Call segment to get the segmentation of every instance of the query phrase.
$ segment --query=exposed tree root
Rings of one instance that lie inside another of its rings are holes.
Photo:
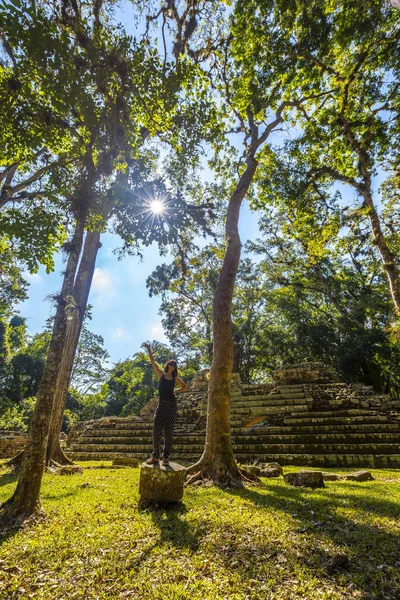
[[[238,467],[241,477],[244,482],[253,483],[261,483],[261,481],[259,477],[253,474],[252,474],[244,468],[242,467]]]
[[[207,460],[202,457],[199,461],[186,469],[187,478],[185,486],[196,485],[201,485],[201,482],[208,485],[213,484],[224,489],[238,489],[243,488],[243,483],[260,483],[260,479],[243,468],[239,468],[235,462],[230,465],[222,465],[214,461]]]
[[[13,495],[6,501],[0,505],[0,537],[7,535],[21,528],[24,528],[43,520],[45,517],[45,513],[39,501],[34,507],[28,504],[21,504],[17,488]]]
[[[46,471],[52,474],[74,474],[76,473],[81,474],[83,471],[82,467],[74,463],[68,464],[61,464],[53,460],[51,460],[49,465],[46,466]]]
[[[39,508],[32,513],[32,511],[20,512],[19,508],[13,502],[13,498],[9,498],[11,499],[0,506],[0,538],[13,533],[20,529],[24,529],[43,521],[46,516],[43,509]]]
[[[59,445],[58,447],[51,457],[46,461],[46,466],[51,466],[53,462],[54,463],[65,466],[66,465],[75,465],[74,461],[71,460],[63,451]]]
[[[24,455],[24,451],[22,451],[5,463],[5,466],[13,468],[13,470],[18,471],[21,466],[23,457]]]

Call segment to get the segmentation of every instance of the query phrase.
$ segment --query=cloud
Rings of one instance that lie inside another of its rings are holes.
[[[24,271],[23,276],[29,283],[42,283],[43,281],[43,279],[41,275],[37,273],[33,273],[25,272]]]
[[[111,336],[114,340],[132,340],[132,336],[131,335],[126,328],[122,325],[119,325],[112,331]]]
[[[169,343],[169,341],[166,336],[163,327],[159,324],[151,323],[148,327],[150,331],[150,335],[151,339],[156,340],[159,342],[167,344]]]
[[[109,295],[113,294],[114,290],[114,283],[111,274],[106,271],[101,269],[102,268],[97,267],[94,272],[93,278],[92,289],[96,292],[103,294],[107,294]]]

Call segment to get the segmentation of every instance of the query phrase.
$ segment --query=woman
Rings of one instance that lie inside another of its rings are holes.
[[[164,373],[154,360],[149,343],[143,343],[142,347],[146,348],[153,368],[159,379],[159,401],[155,412],[153,426],[153,456],[147,460],[147,464],[157,464],[159,461],[159,450],[162,433],[164,431],[165,440],[163,452],[163,465],[169,465],[169,457],[172,447],[173,431],[176,417],[177,409],[175,394],[183,392],[187,390],[187,385],[178,377],[177,362],[172,359],[167,361],[164,368]],[[176,382],[180,387],[175,389]]]

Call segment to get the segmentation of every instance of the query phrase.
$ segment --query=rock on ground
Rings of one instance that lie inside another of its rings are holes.
[[[159,463],[148,465],[150,464],[143,463],[140,468],[140,472],[139,495],[141,504],[155,502],[169,503],[178,502],[183,498],[184,486],[184,482],[186,474],[186,468],[176,463],[171,462],[168,466],[163,466]]]
[[[298,487],[322,488],[325,487],[322,472],[320,471],[302,470],[304,471],[295,472],[284,475],[285,482]]]
[[[254,465],[250,466],[248,465],[244,465],[243,469],[246,471],[248,471],[251,475],[260,476],[261,469],[260,468],[260,467]]]
[[[271,462],[267,463],[263,463],[260,465],[261,471],[272,468],[278,470],[280,475],[283,475],[283,469],[281,465],[279,463],[275,462]]]
[[[323,477],[324,481],[332,481],[341,480],[345,479],[345,476],[340,474],[332,473],[327,473],[323,472]]]
[[[374,478],[370,472],[366,470],[361,470],[347,475],[346,478],[348,480],[360,481],[361,482],[368,481],[372,481],[375,479]]]
[[[280,477],[282,469],[280,470],[274,467],[267,467],[269,468],[262,469],[260,475],[263,477],[269,477],[267,478],[276,477]]]
[[[46,472],[53,474],[60,475],[70,475],[79,474],[79,475],[83,473],[83,468],[78,465],[60,465],[58,466],[54,465],[52,466],[46,467]]]

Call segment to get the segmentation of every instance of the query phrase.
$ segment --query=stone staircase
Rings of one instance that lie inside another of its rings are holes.
[[[231,389],[231,421],[234,452],[238,461],[244,463],[256,460],[263,462],[276,461],[283,465],[319,466],[383,467],[400,468],[400,405],[386,396],[378,396],[364,386],[352,386],[339,382],[337,377],[320,371],[316,373],[317,367],[302,367],[293,381],[293,366],[289,381],[278,377],[276,385],[240,385],[236,379]],[[141,460],[151,455],[152,422],[156,401],[151,401],[141,412],[141,417],[118,418],[114,417],[92,422],[73,440],[66,452],[72,458],[78,460],[109,460],[118,456],[137,457]],[[204,448],[206,420],[206,389],[195,382],[188,392],[177,397],[179,410],[175,429],[173,453],[174,460],[193,462],[199,458]],[[313,373],[307,379],[308,369]],[[297,381],[301,376],[305,381]]]
[[[335,466],[367,466],[400,468],[400,412],[393,402],[394,414],[387,410],[371,409],[368,401],[351,392],[351,388],[345,384],[335,383],[322,385],[316,390],[313,384],[278,385],[269,395],[252,399],[234,394],[231,399],[232,429],[235,456],[241,463],[257,459],[261,462],[275,461],[285,465],[318,466],[322,467]],[[329,400],[322,401],[316,392],[320,392],[322,387],[328,393]]]

